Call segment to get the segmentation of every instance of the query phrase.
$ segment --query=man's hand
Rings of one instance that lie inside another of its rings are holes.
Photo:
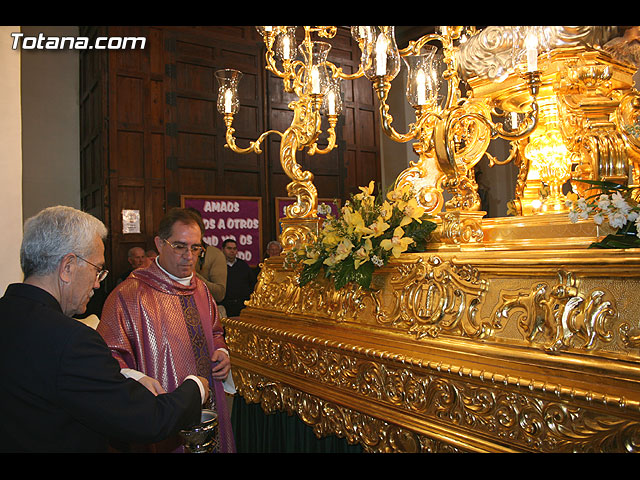
[[[147,388],[150,392],[157,396],[157,395],[166,393],[166,392],[159,382],[154,378],[145,375],[138,380],[141,384]]]
[[[230,370],[230,360],[228,355],[222,350],[216,350],[212,355],[211,359],[212,363],[212,378],[216,380],[224,381],[227,377]]]

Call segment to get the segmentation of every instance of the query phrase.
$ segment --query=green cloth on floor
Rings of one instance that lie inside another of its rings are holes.
[[[235,438],[237,453],[363,453],[361,445],[350,445],[347,440],[334,435],[318,438],[311,427],[303,422],[297,415],[289,415],[285,412],[275,412],[267,415],[259,404],[248,404],[241,396],[235,395],[231,417]]]

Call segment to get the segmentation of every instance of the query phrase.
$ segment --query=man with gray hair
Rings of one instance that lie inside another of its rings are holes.
[[[71,317],[84,312],[93,291],[106,276],[103,241],[107,234],[105,226],[95,217],[70,207],[59,206],[46,209],[25,222],[20,258],[25,281],[10,285],[0,300],[0,405],[0,451],[43,452],[107,452],[110,440],[121,442],[139,442],[158,441],[200,422],[201,405],[207,400],[209,387],[206,379],[193,376],[187,379],[171,394],[155,394],[140,382],[125,378],[103,339],[96,331]]]

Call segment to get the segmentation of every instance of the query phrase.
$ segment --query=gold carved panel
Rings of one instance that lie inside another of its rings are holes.
[[[259,402],[266,412],[280,410],[295,413],[320,436],[335,434],[374,452],[430,452],[453,451],[494,452],[529,451],[554,452],[636,452],[639,444],[640,399],[638,358],[640,306],[636,299],[640,258],[628,252],[579,252],[442,252],[409,255],[376,273],[371,291],[353,287],[337,291],[326,281],[299,287],[296,274],[277,261],[265,262],[254,294],[240,317],[224,320],[238,392],[249,402]]]

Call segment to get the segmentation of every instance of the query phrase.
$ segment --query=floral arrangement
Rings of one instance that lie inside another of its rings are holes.
[[[431,232],[437,227],[417,202],[411,185],[402,188],[391,190],[385,196],[379,195],[374,197],[373,193],[375,184],[372,180],[368,187],[360,187],[361,192],[355,195],[342,207],[338,218],[331,216],[326,205],[319,205],[318,213],[327,215],[315,243],[290,252],[287,257],[287,264],[291,266],[302,262],[303,267],[299,279],[300,285],[304,285],[316,278],[322,271],[327,278],[332,279],[337,290],[352,282],[366,288],[370,287],[374,270],[387,264],[390,258],[397,258],[404,252],[425,251]]]
[[[574,193],[567,194],[566,204],[569,208],[569,218],[574,223],[581,219],[586,219],[593,215],[594,224],[601,225],[606,221],[617,232],[607,236],[599,242],[592,244],[593,247],[608,248],[629,248],[640,247],[640,207],[634,197],[634,188],[607,181],[579,180],[592,186],[585,190],[596,192],[585,197],[580,197]]]

